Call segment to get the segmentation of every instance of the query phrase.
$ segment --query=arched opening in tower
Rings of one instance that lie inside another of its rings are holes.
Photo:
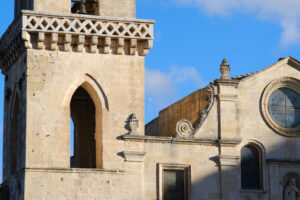
[[[13,108],[13,113],[11,121],[10,134],[10,172],[11,174],[15,174],[17,170],[18,144],[18,140],[19,134],[18,136],[19,124],[19,99],[18,94],[15,99],[14,105]]]
[[[74,151],[73,159],[71,156],[71,167],[78,168],[96,168],[96,152],[95,129],[96,125],[95,114],[95,107],[94,103],[92,99],[86,90],[81,87],[79,87],[75,92],[72,97],[70,108],[71,112],[71,117],[73,121],[74,131],[71,135],[74,138],[73,143],[74,143],[73,147]]]
[[[98,0],[72,0],[71,3],[71,12],[77,14],[97,15],[99,14],[98,11]]]

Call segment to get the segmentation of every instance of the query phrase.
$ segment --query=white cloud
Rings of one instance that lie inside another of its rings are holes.
[[[256,15],[259,19],[273,21],[280,25],[282,29],[281,42],[282,45],[300,44],[300,11],[300,0],[172,0],[179,4],[195,6],[203,10],[209,15],[214,15],[225,16],[232,15],[236,12],[245,13],[250,13]]]
[[[205,86],[205,84],[195,67],[183,67],[171,66],[167,72],[163,72],[157,69],[151,70],[146,68],[145,84],[146,92],[146,99],[148,103],[145,105],[148,105],[146,109],[152,113],[146,113],[154,117],[162,109],[174,102],[185,96],[190,92],[194,90],[199,89]]]
[[[146,75],[145,79],[146,93],[156,97],[163,96],[172,96],[174,95],[176,90],[173,84],[172,85],[172,80],[170,75],[169,73],[165,73],[158,70],[150,70],[146,69]]]

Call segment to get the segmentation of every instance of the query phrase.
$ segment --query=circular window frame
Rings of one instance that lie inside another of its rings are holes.
[[[280,88],[288,88],[294,91],[300,95],[300,80],[290,77],[282,77],[284,78],[277,79],[273,81],[269,84],[266,87],[263,93],[261,100],[261,109],[263,117],[268,125],[279,134],[290,137],[300,137],[300,124],[292,128],[285,128],[278,125],[271,117],[268,111],[268,102],[271,95],[274,91]]]

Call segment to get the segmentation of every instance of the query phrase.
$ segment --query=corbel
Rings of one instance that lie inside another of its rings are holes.
[[[92,36],[91,40],[91,44],[90,49],[91,53],[96,53],[97,49],[98,41],[98,36]]]
[[[65,34],[64,39],[64,51],[68,52],[71,51],[71,34]]]
[[[32,45],[30,41],[30,34],[26,31],[22,31],[22,39],[24,40],[24,44],[25,48],[30,49],[32,48]]]
[[[104,40],[104,54],[109,54],[111,45],[111,38],[109,37],[105,37]]]
[[[58,36],[58,34],[56,33],[52,33],[51,36],[51,44],[50,49],[54,51],[57,50]]]
[[[83,35],[79,35],[78,38],[77,50],[78,52],[82,52],[84,48],[85,38],[85,36]]]
[[[120,38],[119,37],[118,42],[117,54],[120,55],[122,54],[124,46],[124,38]]]
[[[149,51],[153,46],[153,40],[148,40],[144,41],[144,46],[142,50],[142,56],[147,56],[149,52]]]
[[[137,43],[137,39],[131,39],[130,42],[130,55],[135,55],[136,53]]]
[[[39,32],[38,35],[38,39],[37,48],[39,49],[43,49],[44,47],[45,33],[41,32]]]

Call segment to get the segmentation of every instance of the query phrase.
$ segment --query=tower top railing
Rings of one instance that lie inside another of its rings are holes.
[[[100,52],[108,54],[109,53],[134,55],[136,54],[143,56],[148,55],[148,50],[152,48],[154,36],[153,28],[155,21],[151,20],[147,20],[120,18],[75,14],[47,13],[23,10],[21,15],[15,19],[1,38],[0,42],[1,64],[2,74],[4,70],[4,68],[14,63],[16,58],[23,50],[32,48],[50,50],[76,51],[80,52],[84,50],[87,45],[89,53],[93,53]],[[117,41],[117,45],[117,50],[110,50],[112,47],[112,41]]]

